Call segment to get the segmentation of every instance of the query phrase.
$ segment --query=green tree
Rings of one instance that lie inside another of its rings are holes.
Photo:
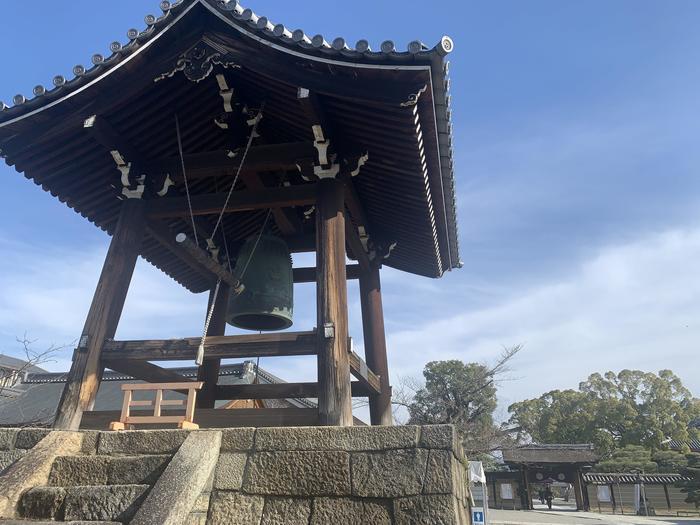
[[[637,445],[628,445],[613,452],[610,457],[600,462],[595,466],[595,470],[599,472],[630,472],[636,470],[647,472],[655,472],[659,469],[656,462],[652,461],[651,452],[643,446]]]
[[[700,415],[700,404],[683,385],[680,379],[667,369],[656,374],[624,369],[619,373],[593,374],[580,384],[578,390],[556,390],[545,394],[539,398],[516,403],[508,407],[511,414],[509,422],[520,434],[521,438],[543,443],[571,443],[592,442],[603,456],[609,456],[615,449],[631,445],[641,445],[651,450],[660,450],[665,440],[669,438],[684,440],[698,436],[698,430],[689,424]]]
[[[658,471],[664,473],[679,473],[688,466],[687,454],[682,453],[674,450],[663,450],[654,453],[652,456],[652,460],[658,465]]]
[[[507,370],[506,364],[521,348],[516,347],[506,350],[497,363],[493,366],[475,363],[466,363],[457,360],[427,362],[423,370],[424,384],[415,390],[410,398],[401,403],[399,395],[397,402],[407,407],[410,418],[408,424],[454,424],[463,439],[464,450],[470,458],[488,462],[493,459],[488,457],[488,453],[502,446],[504,440],[508,439],[509,434],[502,431],[494,422],[493,414],[497,406],[497,384],[499,376]]]
[[[688,462],[687,467],[681,471],[682,474],[690,478],[690,481],[682,483],[682,492],[687,493],[686,502],[695,504],[696,508],[700,508],[700,454],[690,454],[687,456]]]

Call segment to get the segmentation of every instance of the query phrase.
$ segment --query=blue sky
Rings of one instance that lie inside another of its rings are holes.
[[[416,37],[432,45],[444,34],[452,36],[457,47],[450,57],[461,248],[465,268],[434,281],[389,270],[383,272],[390,364],[394,376],[418,376],[426,360],[456,358],[466,361],[494,361],[503,346],[525,344],[500,392],[502,405],[552,389],[574,387],[592,371],[673,368],[697,395],[700,391],[700,202],[700,120],[698,2],[631,0],[577,2],[512,0],[354,3],[253,0],[246,6],[292,28],[353,41],[365,37],[376,47],[387,38],[403,47]],[[72,341],[79,335],[108,242],[107,236],[8,167],[0,165],[0,352],[16,353],[15,336],[28,332],[38,346]],[[143,16],[158,11],[158,1],[123,0],[108,4],[85,0],[50,4],[4,0],[0,41],[0,99],[9,103],[16,93],[30,94],[34,84],[49,84],[55,74],[68,74],[76,63],[88,63],[93,52],[107,53],[111,40],[125,41],[128,27],[144,28]],[[123,338],[187,336],[201,333],[206,297],[190,295],[140,260],[118,335]],[[313,379],[314,363],[305,359],[267,360],[261,365],[288,379]],[[314,318],[308,286],[298,289],[296,329],[311,328]],[[361,343],[356,289],[350,287],[351,317],[354,337]],[[71,352],[65,351],[51,368],[65,370]]]

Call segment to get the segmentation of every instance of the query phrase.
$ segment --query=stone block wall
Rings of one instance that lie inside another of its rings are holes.
[[[453,427],[447,426],[262,428],[224,430],[220,455],[211,492],[207,523],[216,524],[306,525],[383,524],[428,524],[445,525],[469,523],[468,493],[465,461]]]
[[[8,469],[13,464],[22,457],[50,432],[46,429],[22,428],[0,428],[0,475]]]

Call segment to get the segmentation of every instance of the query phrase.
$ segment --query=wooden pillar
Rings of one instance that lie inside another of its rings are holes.
[[[72,365],[58,406],[54,428],[75,430],[79,428],[83,411],[90,409],[95,399],[100,383],[103,369],[100,358],[104,340],[114,338],[124,304],[143,237],[145,203],[139,199],[127,199],[122,204],[119,217],[93,298],[79,343],[78,348],[74,351]]]
[[[205,382],[197,398],[197,408],[215,408],[216,396],[216,387],[218,382],[221,359],[219,358],[208,359],[205,352],[205,358],[203,363],[198,370],[198,381]],[[207,336],[225,336],[226,318],[230,288],[228,284],[221,282],[219,288],[207,333]],[[214,288],[210,292],[205,319],[208,314],[214,299]]]
[[[389,426],[393,424],[391,400],[391,388],[388,373],[387,355],[379,268],[373,267],[366,270],[361,270],[359,282],[360,290],[365,356],[368,367],[376,374],[380,376],[381,386],[381,394],[370,396],[369,401],[371,424]]]
[[[347,285],[346,278],[345,243],[344,189],[341,181],[334,179],[324,179],[319,182],[316,209],[317,309],[319,408],[319,420],[321,425],[336,426],[351,426],[353,422],[351,400],[348,334]]]
[[[584,485],[582,482],[582,476],[579,470],[575,468],[573,479],[574,480],[573,485],[575,496],[577,510],[582,512],[585,508],[583,497],[583,491]]]

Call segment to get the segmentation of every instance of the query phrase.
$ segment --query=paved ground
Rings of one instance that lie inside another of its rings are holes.
[[[667,525],[671,524],[686,525],[700,525],[700,518],[643,517],[614,515],[607,515],[595,513],[574,512],[558,510],[512,511],[490,509],[489,514],[489,523],[495,525]]]

